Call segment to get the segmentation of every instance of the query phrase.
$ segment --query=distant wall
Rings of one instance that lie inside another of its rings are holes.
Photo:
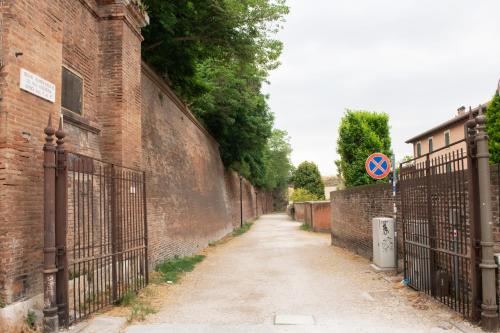
[[[307,202],[305,206],[305,222],[311,227],[313,231],[318,232],[330,232],[331,220],[331,205],[329,201],[316,201],[314,202]]]
[[[151,266],[175,255],[187,255],[197,252],[211,242],[219,239],[240,225],[240,177],[235,171],[226,171],[220,158],[218,144],[198,122],[183,103],[179,100],[166,84],[145,65],[143,65],[142,86],[142,136],[143,166],[146,172],[149,245],[150,261]],[[248,221],[261,214],[272,211],[272,195],[258,192],[246,179],[242,179],[243,220]]]
[[[371,220],[375,217],[392,217],[394,200],[390,184],[374,184],[337,191],[331,192],[331,230],[332,244],[338,246],[343,247],[363,256],[371,259],[373,255],[372,230]],[[402,227],[397,223],[398,231]],[[401,237],[397,240],[401,243]],[[399,246],[400,251],[403,248]]]
[[[303,202],[298,202],[293,204],[294,206],[294,219],[297,221],[301,222],[305,222],[305,203]]]

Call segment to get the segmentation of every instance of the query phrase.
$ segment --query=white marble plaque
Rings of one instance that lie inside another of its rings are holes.
[[[37,75],[32,73],[27,70],[22,68],[20,72],[20,88],[32,94],[54,103],[55,101],[55,93],[56,89],[54,84],[44,79]]]

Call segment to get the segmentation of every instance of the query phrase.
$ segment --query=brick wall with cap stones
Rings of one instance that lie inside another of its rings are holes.
[[[373,255],[373,249],[372,218],[377,217],[393,217],[393,209],[394,199],[391,184],[374,184],[351,188],[339,191],[333,191],[330,196],[331,208],[331,236],[333,245],[340,246],[365,257],[371,259]],[[398,249],[402,251],[402,237],[398,237]],[[398,235],[401,235],[401,224],[397,223]]]
[[[151,239],[151,264],[175,255],[190,254],[240,225],[239,177],[235,172],[224,170],[216,143],[166,85],[153,73],[146,73],[140,58],[141,28],[148,20],[127,0],[18,0],[0,2],[0,143],[0,298],[6,305],[29,299],[42,292],[43,234],[43,177],[42,150],[47,119],[52,114],[55,126],[60,114],[64,115],[67,149],[124,166],[144,169],[147,173],[148,217]],[[83,78],[83,112],[78,114],[61,108],[61,79],[63,66]],[[48,101],[20,89],[20,69],[25,69],[55,85],[55,102]],[[269,205],[269,194],[258,194],[248,181],[243,179],[243,203],[244,219],[249,220]]]
[[[304,218],[305,222],[311,227],[313,231],[318,232],[330,232],[331,224],[331,205],[329,201],[312,201],[305,203],[305,211]]]

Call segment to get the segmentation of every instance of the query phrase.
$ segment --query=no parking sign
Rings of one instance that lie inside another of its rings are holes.
[[[385,155],[381,153],[374,153],[368,157],[365,163],[365,167],[367,172],[372,178],[377,179],[382,179],[388,176],[391,170],[391,163],[389,158]]]

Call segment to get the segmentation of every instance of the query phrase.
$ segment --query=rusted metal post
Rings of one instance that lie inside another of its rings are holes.
[[[243,199],[242,192],[243,194],[242,185],[242,180],[243,178],[240,174],[239,180],[240,178],[240,228],[244,227],[243,226]]]
[[[143,172],[143,196],[144,224],[144,235],[145,257],[145,283],[148,284],[149,282],[149,271],[148,250],[148,231],[147,210],[147,204],[146,197],[147,199],[146,182],[146,172]]]
[[[479,225],[480,221],[479,213],[477,179],[478,172],[475,157],[476,153],[475,142],[475,131],[476,123],[472,116],[471,108],[469,112],[470,118],[466,124],[467,160],[468,184],[469,215],[470,217],[470,232],[471,274],[471,294],[472,304],[471,319],[478,322],[480,318],[480,303],[479,299],[480,291],[480,285],[478,267],[480,255],[480,244],[478,238],[480,231]]]
[[[64,145],[64,139],[66,135],[63,129],[63,119],[61,116],[58,129],[55,133],[57,140],[56,157],[57,165],[55,186],[56,188],[56,198],[55,209],[56,207],[55,222],[56,226],[55,231],[57,254],[57,265],[58,271],[56,277],[57,286],[56,289],[56,296],[59,322],[60,326],[69,326],[68,316],[69,312],[68,301],[68,265],[66,247],[67,221],[67,156]]]
[[[111,222],[111,237],[112,259],[112,266],[111,270],[112,284],[112,301],[117,303],[118,299],[118,289],[117,266],[117,250],[118,246],[117,241],[118,226],[117,215],[117,202],[116,179],[116,171],[114,166],[112,163],[111,168]]]
[[[498,324],[495,277],[496,267],[493,250],[494,242],[492,228],[491,195],[488,137],[485,128],[486,117],[483,113],[481,108],[480,113],[476,118],[477,130],[475,139],[477,150],[478,181],[479,185],[479,197],[480,203],[479,207],[481,226],[481,262],[480,264],[482,280],[482,299],[481,326],[486,331],[492,332],[497,330]]]
[[[44,333],[49,333],[58,332],[59,326],[57,313],[56,292],[56,275],[57,271],[56,262],[55,229],[55,180],[56,168],[54,138],[55,131],[52,125],[51,116],[49,116],[48,124],[44,132],[46,135],[43,149],[44,153],[44,252],[44,259],[43,280],[44,290],[43,327]]]

